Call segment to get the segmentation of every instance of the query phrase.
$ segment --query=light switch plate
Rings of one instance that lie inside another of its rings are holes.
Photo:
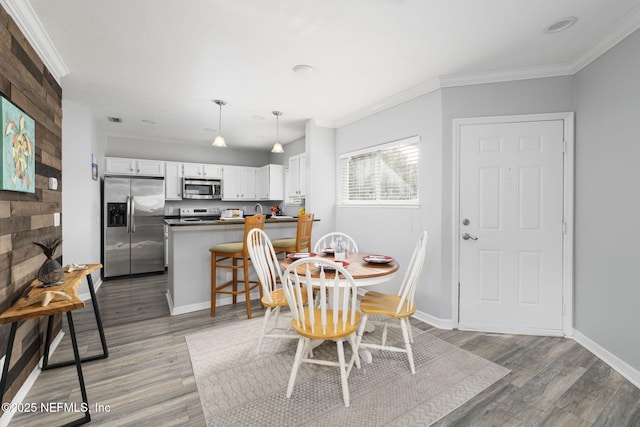
[[[60,213],[54,213],[54,226],[56,227],[60,226]]]

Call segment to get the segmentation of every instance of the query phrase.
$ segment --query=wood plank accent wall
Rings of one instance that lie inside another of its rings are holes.
[[[0,5],[0,93],[35,120],[35,164],[36,180],[35,193],[25,193],[9,191],[0,191],[0,311],[7,309],[20,297],[25,287],[35,279],[37,270],[46,258],[33,242],[62,236],[61,226],[54,227],[53,214],[62,210],[62,166],[61,162],[62,140],[62,90],[8,13]],[[9,387],[2,402],[10,401],[32,371],[43,353],[46,318],[22,322],[19,326],[15,341],[9,375]],[[0,329],[0,356],[5,354],[10,325],[3,325]],[[58,181],[58,191],[48,190],[48,177],[56,177]],[[58,315],[56,330],[60,329],[61,319]],[[61,245],[55,254],[60,258],[62,251]]]

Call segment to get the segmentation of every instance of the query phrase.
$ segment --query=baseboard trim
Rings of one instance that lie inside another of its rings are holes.
[[[24,399],[36,381],[41,372],[42,372],[41,367],[43,363],[44,357],[41,357],[38,363],[29,376],[20,388],[12,400],[11,405],[13,407],[17,407]],[[64,337],[64,332],[60,331],[53,340],[50,347],[50,357],[55,351],[55,350]],[[0,418],[0,427],[4,427],[8,426],[15,412],[6,411]],[[4,356],[0,361],[0,371],[2,370],[5,360]]]
[[[453,321],[450,319],[443,319],[436,317],[424,312],[416,311],[413,317],[419,320],[429,324],[440,329],[451,330],[453,329]]]
[[[592,353],[602,360],[613,369],[628,380],[637,387],[640,388],[640,371],[634,368],[624,361],[576,329],[573,329],[573,339]]]
[[[176,315],[184,314],[212,308],[210,301],[190,304],[179,306],[175,306],[169,291],[167,291],[166,294],[171,316]],[[217,302],[217,307],[233,304],[232,296],[227,296],[223,297],[218,297]],[[253,290],[251,294],[251,298],[252,300],[260,298],[259,291]],[[237,295],[237,303],[244,303],[245,300],[244,295]]]

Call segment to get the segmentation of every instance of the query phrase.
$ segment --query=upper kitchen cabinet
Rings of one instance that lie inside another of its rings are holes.
[[[223,174],[223,165],[207,164],[183,163],[183,176],[191,178],[216,179],[221,179]]]
[[[268,164],[258,169],[256,183],[258,199],[261,200],[283,200],[284,194],[284,190],[283,165]]]
[[[153,160],[133,159],[125,158],[105,157],[105,175],[126,175],[149,176],[164,176],[164,161]]]
[[[183,188],[182,184],[183,172],[183,164],[178,162],[165,162],[165,200],[181,200]]]
[[[257,200],[256,189],[256,174],[257,168],[253,167],[231,166],[224,166],[223,172],[222,189],[222,200]]]
[[[305,167],[306,158],[305,154],[300,154],[289,158],[288,186],[287,195],[289,199],[295,199],[304,198],[306,190]]]

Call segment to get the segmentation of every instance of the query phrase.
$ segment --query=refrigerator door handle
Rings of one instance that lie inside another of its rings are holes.
[[[126,196],[126,200],[127,208],[126,215],[127,233],[131,232],[131,200],[130,196]]]
[[[131,232],[134,233],[136,232],[135,213],[135,200],[134,196],[131,196],[131,222],[132,226],[131,228]]]

